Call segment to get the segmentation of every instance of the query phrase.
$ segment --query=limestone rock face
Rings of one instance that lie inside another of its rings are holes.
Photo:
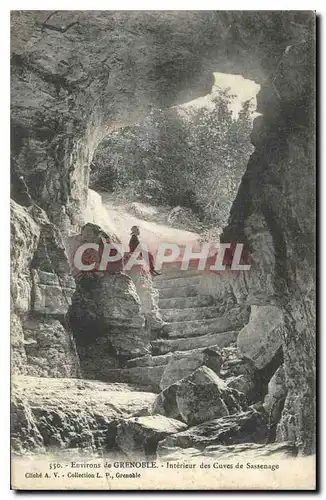
[[[153,356],[149,354],[146,355],[139,358],[135,358],[131,359],[126,362],[126,367],[144,367],[163,366],[164,371],[166,367],[166,366],[171,359],[172,359],[173,353],[167,353],[169,354]]]
[[[11,234],[12,264],[11,293],[12,297],[11,330],[13,372],[16,373],[56,377],[78,376],[79,370],[79,363],[75,345],[69,328],[64,321],[64,317],[68,309],[75,287],[75,283],[72,277],[68,275],[68,263],[60,231],[51,223],[43,210],[36,206],[23,207],[12,201],[11,208]]]
[[[40,229],[29,211],[11,199],[11,225],[12,257],[12,264],[16,269],[22,270],[30,264],[32,260],[38,244],[40,233]]]
[[[157,413],[182,420],[189,425],[193,425],[213,419],[235,413],[246,407],[246,402],[244,396],[237,391],[228,388],[224,382],[209,368],[205,366],[199,368],[191,375],[173,384],[160,393],[157,397],[152,409],[153,414]]]
[[[222,348],[229,345],[236,340],[239,332],[237,331],[227,331],[229,332],[217,333],[218,334],[212,333],[195,337],[168,339],[161,339],[152,342],[153,354],[165,354],[170,352],[190,350],[195,350],[197,349],[215,347]]]
[[[268,435],[268,422],[267,415],[263,410],[259,411],[253,408],[251,408],[244,412],[226,416],[212,420],[190,428],[187,430],[168,437],[160,442],[158,449],[159,454],[161,449],[172,447],[191,448],[202,450],[211,445],[227,445],[245,443],[264,443]]]
[[[253,364],[250,360],[243,357],[239,352],[235,344],[221,349],[222,363],[220,370],[220,376],[225,382],[227,386],[240,392],[245,395],[249,402],[255,402],[258,395],[259,400],[259,393],[256,392],[259,385],[257,382],[257,373],[258,373]]]
[[[94,366],[95,361],[91,358],[88,364],[84,361],[84,371],[89,367],[89,372],[93,374],[93,378],[102,379],[111,382],[122,382],[131,383],[138,387],[141,390],[149,390],[158,393],[160,389],[159,385],[165,366],[137,366],[130,368],[126,367],[127,363],[121,368],[108,368],[111,359],[107,360],[103,359],[96,369]]]
[[[74,333],[81,362],[82,371],[85,377],[92,378],[105,379],[106,370],[119,367],[125,360],[147,354],[150,350],[150,336],[145,327],[145,319],[141,312],[141,304],[134,285],[130,277],[122,273],[114,274],[103,273],[98,275],[84,273],[76,278],[77,288],[72,300],[72,305],[70,309],[70,320]]]
[[[206,348],[202,349],[198,349],[184,353],[177,352],[172,355],[170,360],[167,365],[160,382],[160,387],[162,391],[177,381],[186,377],[202,366],[206,366],[218,375],[219,375],[222,362],[222,357],[218,348]]]
[[[165,461],[188,461],[192,458],[196,460],[207,460],[208,457],[218,460],[226,459],[227,461],[231,456],[233,460],[242,459],[248,461],[253,462],[266,457],[271,457],[275,460],[293,457],[297,457],[297,449],[292,443],[271,443],[273,444],[246,443],[227,445],[209,445],[203,449],[192,448],[170,447],[166,446],[162,440],[159,444],[157,452],[158,458]]]
[[[127,419],[120,423],[117,429],[117,434],[116,441],[118,448],[129,456],[139,459],[143,458],[147,459],[152,458],[156,458],[156,450],[158,442],[168,436],[187,429],[187,425],[171,418],[160,415],[155,416],[144,416]]]
[[[31,309],[31,301],[32,279],[29,267],[31,263],[39,241],[40,235],[40,228],[34,220],[30,213],[24,208],[11,200],[11,295],[13,304],[17,313],[25,313]]]
[[[285,379],[284,367],[282,364],[277,370],[274,374],[270,381],[268,385],[268,392],[264,400],[264,407],[269,416],[270,419],[274,424],[279,422],[285,399],[288,391]]]
[[[240,331],[237,340],[237,347],[241,354],[252,361],[257,369],[263,368],[266,364],[270,362],[275,354],[282,344],[282,329],[284,326],[282,310],[275,306],[252,306],[249,323]]]
[[[16,395],[11,397],[11,446],[15,453],[22,453],[26,450],[38,450],[36,451],[44,450],[43,444],[44,444],[42,436],[38,428],[31,409],[27,400],[19,395]]]

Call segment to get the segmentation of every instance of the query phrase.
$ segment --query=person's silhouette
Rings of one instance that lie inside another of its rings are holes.
[[[140,242],[138,236],[140,235],[140,231],[138,226],[132,226],[131,231],[131,237],[129,243],[129,249],[131,253],[135,251],[140,244]],[[152,276],[156,276],[162,274],[158,272],[157,272],[154,267],[154,260],[153,256],[149,251],[148,253],[150,272]]]

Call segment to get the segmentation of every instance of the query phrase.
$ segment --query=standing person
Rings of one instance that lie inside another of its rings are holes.
[[[131,253],[135,251],[140,244],[140,242],[138,236],[140,235],[140,231],[138,226],[132,226],[131,231],[131,237],[129,243],[129,249]],[[154,261],[153,256],[149,251],[148,253],[150,272],[152,276],[156,276],[161,274],[154,269]]]
[[[140,231],[138,226],[132,226],[131,231],[131,237],[129,243],[129,249],[132,254],[140,244],[138,237],[140,235]]]

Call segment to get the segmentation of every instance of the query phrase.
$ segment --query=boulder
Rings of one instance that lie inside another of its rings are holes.
[[[59,377],[74,377],[79,375],[79,363],[75,345],[70,330],[64,326],[64,317],[68,309],[75,286],[74,279],[68,274],[69,268],[61,233],[55,225],[50,222],[45,212],[36,205],[23,207],[12,201],[11,206],[11,250],[12,272],[11,285],[12,309],[11,313],[12,321],[12,345],[13,373],[27,373],[33,375]],[[62,323],[57,320],[58,316]]]
[[[85,273],[76,278],[76,291],[72,299],[72,304],[69,311],[70,321],[75,337],[83,371],[86,378],[97,378],[99,370],[116,368],[128,359],[142,356],[150,353],[150,333],[145,327],[145,319],[141,311],[141,304],[134,285],[130,277],[122,273],[113,274],[103,273],[98,275]]]
[[[152,407],[152,414],[156,413],[181,420],[189,425],[195,425],[202,422],[208,421],[214,418],[225,416],[240,411],[246,407],[246,402],[244,396],[237,391],[227,387],[224,381],[219,378],[209,367],[202,366],[187,377],[169,386],[158,395]]]
[[[116,443],[118,447],[122,451],[129,456],[140,458],[156,458],[156,450],[158,442],[170,435],[183,431],[188,427],[185,424],[171,418],[167,418],[158,414],[157,416],[143,416],[131,418],[123,421],[118,425],[117,430]]]
[[[161,391],[163,390],[179,380],[186,377],[199,368],[203,366],[206,366],[212,370],[218,375],[219,375],[222,362],[222,357],[218,348],[210,348],[198,349],[187,352],[177,352],[173,354],[168,363],[162,377],[160,384]]]
[[[94,451],[111,450],[115,448],[115,442],[117,425],[124,419],[128,419],[135,413],[150,407],[155,397],[154,393],[137,391],[130,385],[121,383],[111,384],[95,381],[88,381],[75,379],[34,377],[28,376],[15,376],[12,380],[12,434],[14,452],[37,451],[41,448],[62,449],[74,448]]]
[[[22,374],[26,373],[27,360],[24,341],[24,334],[20,318],[13,310],[11,310],[10,317],[10,329],[11,351],[11,374]]]
[[[161,441],[158,448],[158,454],[161,450],[168,449],[172,447],[191,448],[202,450],[211,445],[227,445],[245,443],[264,443],[268,435],[268,417],[263,408],[258,409],[251,407],[246,411],[212,420],[190,428],[184,431],[168,437]]]
[[[256,371],[251,361],[242,357],[236,347],[231,346],[222,349],[221,353],[223,357],[223,363],[221,367],[221,376],[225,381],[228,387],[235,389],[244,394],[245,394],[249,401],[252,401],[255,397],[255,391],[257,384]]]
[[[32,280],[31,273],[25,269],[19,276],[12,276],[11,287],[11,292],[12,302],[14,305],[17,312],[18,313],[23,315],[28,312],[31,308],[32,300]]]
[[[282,329],[284,328],[282,311],[279,307],[270,305],[264,306],[252,306],[249,323],[240,331],[237,340],[237,345],[238,349],[243,356],[250,359],[256,368],[260,369],[267,365],[272,359],[275,354],[282,344]]]
[[[231,456],[233,460],[255,461],[271,457],[275,460],[293,457],[296,457],[298,450],[294,445],[288,442],[266,444],[264,443],[246,443],[227,445],[210,445],[202,450],[195,448],[167,447],[162,440],[159,444],[157,451],[157,458],[165,461],[189,461],[191,458],[197,461],[211,459],[229,460]]]

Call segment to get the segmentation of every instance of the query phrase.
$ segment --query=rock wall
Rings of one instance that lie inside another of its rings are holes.
[[[315,448],[315,363],[316,359],[315,334],[316,321],[315,304],[315,168],[314,107],[315,103],[314,42],[310,40],[287,48],[274,74],[261,89],[258,99],[258,110],[263,115],[256,119],[252,135],[252,141],[256,148],[250,159],[231,211],[228,227],[224,231],[222,241],[242,240],[251,251],[253,267],[247,277],[238,276],[236,290],[240,287],[246,303],[266,305],[275,304],[284,316],[284,326],[281,330],[284,359],[284,368],[288,392],[277,434],[279,439],[289,439],[297,444],[303,453],[312,453]]]
[[[163,322],[158,313],[157,301],[150,274],[144,269],[137,268],[125,273],[123,269],[123,262],[126,256],[120,258],[115,262],[109,262],[104,270],[100,270],[100,263],[105,251],[103,244],[120,243],[115,234],[108,234],[96,224],[88,223],[82,227],[81,233],[76,236],[67,238],[67,245],[70,265],[76,281],[76,288],[69,311],[70,324],[76,341],[82,369],[82,375],[86,378],[102,380],[108,380],[110,370],[122,367],[127,360],[148,354],[151,350],[150,342],[154,334],[162,328]],[[95,266],[94,270],[82,271],[74,265],[74,254],[78,247],[86,243],[98,244],[99,250],[86,250],[81,260],[88,264],[94,262]]]
[[[68,274],[69,270],[68,262],[60,232],[48,219],[44,211],[38,207],[32,206],[25,208],[12,201],[11,207],[11,307],[12,363],[13,373],[55,377],[79,376],[79,362],[74,341],[68,325],[64,320],[75,289],[74,279]]]
[[[209,92],[213,82],[212,71],[239,73],[262,84],[258,110],[263,115],[255,120],[252,141],[256,149],[252,155],[231,212],[228,228],[224,232],[224,240],[244,241],[249,247],[254,264],[250,276],[238,275],[232,293],[250,305],[275,305],[282,310],[286,327],[283,332],[284,368],[288,391],[278,436],[292,438],[305,454],[314,451],[315,307],[314,269],[315,265],[314,240],[315,189],[314,174],[314,12],[254,12],[250,11],[178,12],[12,11],[12,73],[12,156],[13,238],[12,264],[13,324],[13,358],[18,371],[24,371],[28,358],[40,359],[39,374],[47,374],[53,365],[44,361],[49,345],[27,348],[23,324],[31,315],[46,323],[50,320],[49,329],[62,329],[61,298],[54,299],[55,309],[51,311],[53,294],[63,297],[63,289],[70,289],[65,253],[59,229],[67,235],[81,225],[80,212],[86,206],[89,165],[96,146],[109,131],[142,118],[152,106],[164,107],[187,101]],[[44,210],[27,208],[31,199]],[[67,352],[59,339],[57,352]],[[57,339],[68,336],[66,328],[65,333],[57,331]],[[47,259],[47,252],[55,265],[54,271]],[[59,287],[55,276],[60,276],[62,283]]]

